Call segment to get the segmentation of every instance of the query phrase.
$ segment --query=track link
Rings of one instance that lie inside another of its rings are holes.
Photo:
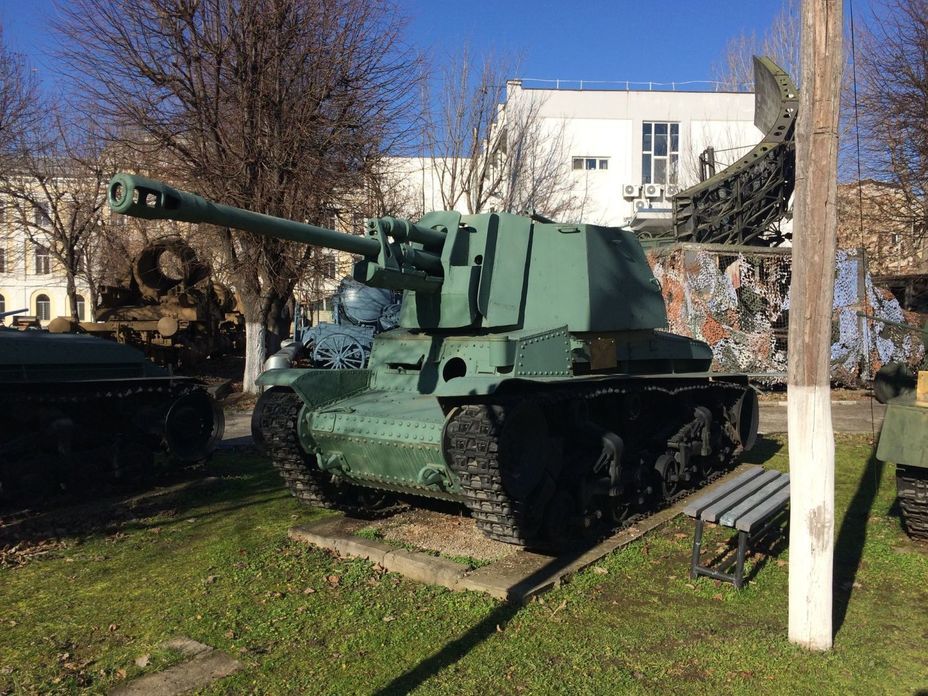
[[[404,510],[407,506],[397,503],[393,497],[381,491],[370,491],[345,484],[340,484],[316,466],[314,455],[307,455],[300,445],[297,430],[299,414],[303,405],[302,399],[290,389],[273,389],[262,394],[257,420],[253,425],[260,430],[260,439],[270,456],[273,465],[283,479],[293,496],[306,505],[337,510],[357,517],[380,517]]]
[[[505,483],[505,471],[511,451],[504,441],[504,432],[510,410],[521,401],[530,400],[543,405],[549,411],[568,404],[608,396],[624,396],[633,389],[610,386],[596,386],[550,393],[525,395],[519,398],[498,400],[491,404],[461,404],[451,412],[445,433],[445,446],[447,462],[459,480],[465,502],[481,531],[490,538],[507,543],[532,546],[548,546],[551,529],[545,529],[544,508],[558,490],[558,470],[550,465],[530,492],[517,498],[510,494]],[[745,386],[721,383],[703,385],[687,385],[672,389],[650,386],[634,390],[641,393],[658,392],[667,396],[679,396],[707,389],[744,391]],[[626,518],[619,526],[627,526],[689,494],[691,487],[664,500],[652,499],[648,508]],[[726,461],[712,473],[693,483],[697,486],[704,485],[729,470],[741,448],[733,446],[725,450]]]
[[[294,497],[306,504],[319,507],[340,509],[341,497],[337,488],[315,465],[314,461],[304,452],[299,443],[297,431],[297,420],[303,403],[297,394],[289,390],[271,390],[262,395],[262,409],[258,423],[263,441],[275,468],[284,480]]]
[[[897,466],[896,478],[897,482],[897,491],[904,525],[909,536],[917,539],[928,540],[928,468]]]
[[[507,405],[462,405],[453,415],[447,430],[448,459],[453,470],[458,477],[466,503],[482,532],[491,538],[508,543],[525,545],[533,541],[541,522],[539,514],[532,515],[531,495],[525,500],[517,500],[509,495],[503,485],[502,468],[505,464],[505,456],[501,457],[500,439],[506,420]]]

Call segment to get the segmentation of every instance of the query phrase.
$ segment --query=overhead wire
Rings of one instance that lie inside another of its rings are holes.
[[[866,264],[866,250],[864,234],[864,221],[863,210],[861,148],[859,118],[858,85],[856,68],[857,58],[853,0],[849,0],[850,35],[851,45],[854,119],[855,123],[856,155],[857,183],[859,223],[860,253],[858,264]],[[870,407],[871,437],[874,444],[876,440],[873,382],[875,376],[871,374],[872,369],[869,340],[864,345],[864,365],[871,382],[869,401]],[[861,339],[868,339],[871,332],[870,319],[866,317],[867,335]],[[861,298],[866,306],[866,284],[864,284],[864,298]]]

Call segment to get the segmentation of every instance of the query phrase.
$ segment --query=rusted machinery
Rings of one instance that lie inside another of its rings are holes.
[[[144,351],[148,357],[159,363],[187,367],[197,364],[207,357],[240,352],[244,344],[244,324],[242,314],[236,310],[236,298],[230,289],[212,279],[209,266],[198,258],[195,251],[181,238],[173,236],[160,239],[148,245],[128,265],[120,284],[103,287],[95,314],[97,321],[76,323],[65,317],[58,317],[50,323],[49,330],[54,333],[75,332],[87,333],[132,345]]]

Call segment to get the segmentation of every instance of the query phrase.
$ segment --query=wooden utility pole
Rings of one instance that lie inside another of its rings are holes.
[[[810,649],[825,650],[832,648],[832,593],[834,538],[834,439],[831,415],[830,384],[831,319],[834,294],[839,95],[843,62],[841,0],[802,0],[800,104],[797,127],[797,153],[794,216],[793,260],[788,337],[788,425],[791,486],[789,599],[789,640]]]

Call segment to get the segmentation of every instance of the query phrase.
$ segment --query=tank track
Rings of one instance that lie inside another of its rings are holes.
[[[541,520],[532,518],[532,499],[515,500],[504,489],[501,468],[499,439],[505,423],[505,408],[482,405],[463,405],[453,414],[448,426],[449,445],[446,456],[461,485],[466,504],[482,532],[495,540],[522,545],[532,542],[534,536],[525,532],[539,526]]]
[[[923,540],[928,540],[928,468],[897,466],[896,474],[897,488],[902,520],[908,535],[913,538]]]
[[[0,444],[0,452],[11,449],[0,463],[0,499],[12,492],[16,501],[30,500],[37,495],[53,493],[59,495],[73,487],[87,491],[104,484],[136,485],[147,481],[152,474],[152,456],[161,444],[150,433],[136,432],[126,439],[120,439],[126,434],[119,423],[109,437],[104,436],[106,429],[114,425],[108,418],[101,425],[97,446],[80,448],[70,454],[81,459],[78,467],[57,467],[61,452],[42,452],[33,441],[34,433],[24,433],[29,442],[17,449],[27,453],[17,456],[16,442],[6,439]],[[197,385],[176,382],[155,384],[115,383],[85,391],[17,393],[15,389],[0,398],[0,409],[26,413],[43,408],[60,408],[64,414],[114,411],[113,402],[120,401],[119,412],[130,413],[146,398],[169,397],[171,403],[201,388]],[[104,471],[86,463],[95,456],[109,460]],[[36,489],[32,483],[36,479],[42,480],[44,488]],[[29,473],[25,475],[17,470],[24,462]],[[94,408],[99,403],[105,404],[103,409]]]
[[[446,455],[448,463],[459,479],[466,504],[481,531],[490,538],[507,543],[540,547],[549,545],[544,538],[541,516],[543,506],[557,486],[557,472],[546,472],[546,477],[529,496],[518,499],[508,493],[503,482],[500,437],[506,422],[506,410],[521,399],[514,399],[493,404],[461,405],[452,412],[447,426]],[[597,386],[584,389],[569,389],[556,394],[533,394],[525,397],[549,407],[572,401],[587,401],[606,396],[624,396],[634,391],[630,388]],[[658,392],[668,396],[677,396],[687,392],[706,390],[733,389],[743,393],[745,386],[715,382],[710,384],[688,385],[673,389],[649,386],[634,390],[641,393]],[[652,499],[647,509],[631,514],[612,528],[629,526],[690,493],[692,488],[688,488],[664,499]],[[704,485],[722,475],[730,468],[739,449],[734,448],[726,454],[724,465],[706,474],[697,485]]]
[[[302,399],[290,389],[273,389],[262,394],[262,408],[256,425],[260,430],[261,438],[275,468],[281,476],[293,496],[306,505],[337,510],[358,517],[384,516],[406,509],[406,505],[396,504],[378,492],[378,499],[368,503],[356,487],[336,484],[330,476],[315,466],[314,458],[306,454],[300,445],[297,432],[298,417],[303,405]]]

